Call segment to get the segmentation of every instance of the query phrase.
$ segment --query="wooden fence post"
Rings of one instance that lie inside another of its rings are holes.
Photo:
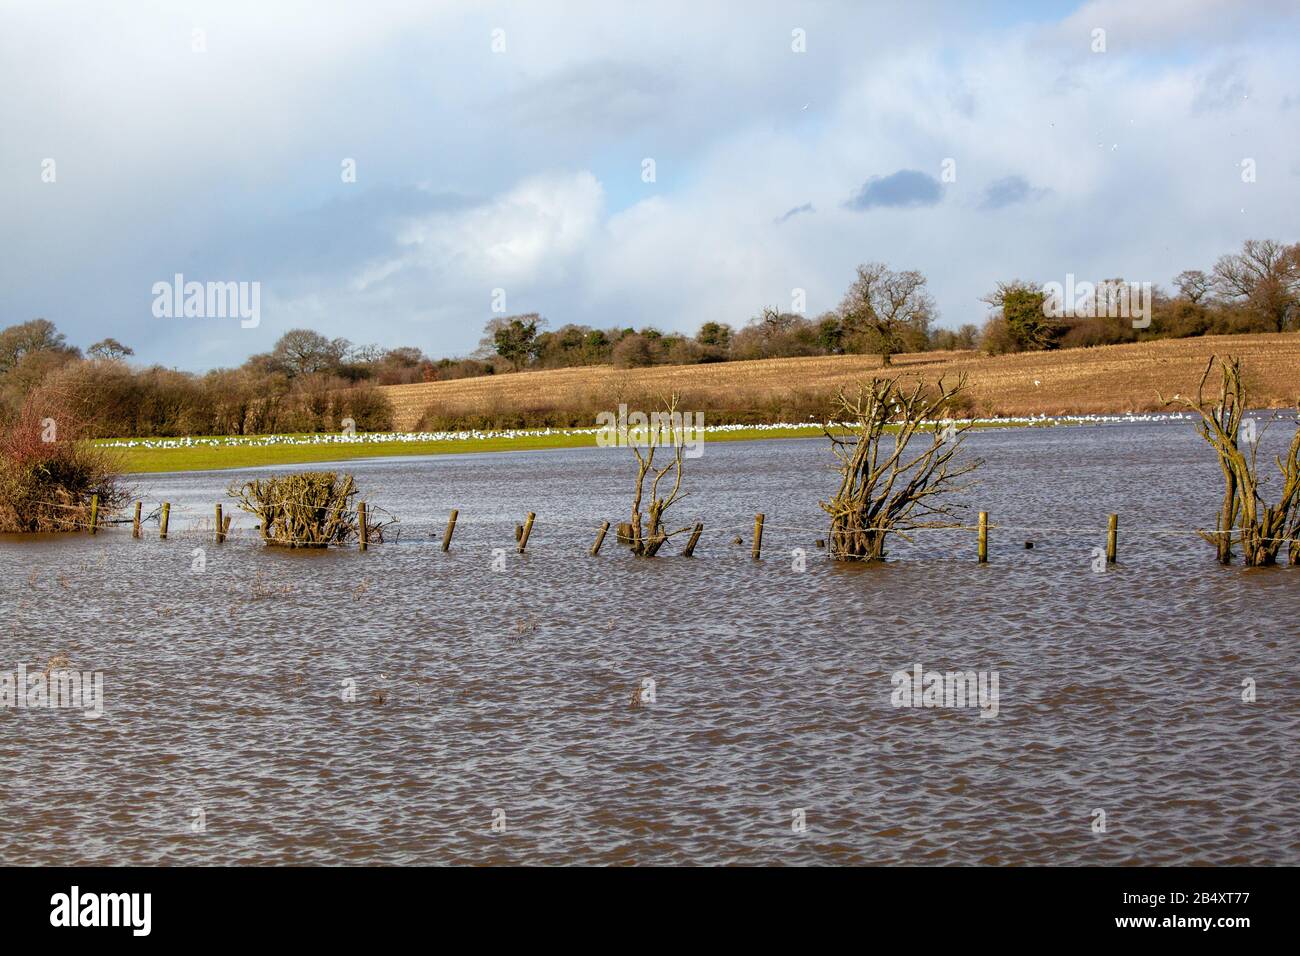
[[[702,532],[703,526],[703,522],[697,522],[689,539],[686,547],[683,552],[683,556],[693,556],[693,552],[700,537]]]
[[[223,510],[222,503],[215,503],[215,537],[216,543],[224,543],[223,524]]]
[[[165,540],[167,536],[169,520],[170,506],[170,502],[163,502],[160,519],[160,540]]]
[[[99,498],[98,494],[91,494],[89,532],[93,536],[96,532],[97,528],[98,508]]]
[[[527,543],[535,518],[535,513],[529,512],[523,527],[519,540],[517,551],[522,554],[525,550]]]
[[[988,512],[981,511],[979,514],[978,525],[978,563],[987,563],[988,553]]]
[[[1106,556],[1107,563],[1112,564],[1116,563],[1118,519],[1118,514],[1110,514],[1108,521],[1107,543]]]
[[[755,560],[760,558],[764,520],[764,514],[760,513],[755,515],[754,536],[752,548],[752,556]]]
[[[590,551],[591,556],[597,556],[607,532],[610,524],[608,521],[602,523],[595,541]]]
[[[141,520],[142,502],[136,501],[134,511],[133,528],[132,537],[139,539],[141,535]]]
[[[458,509],[453,509],[450,514],[449,520],[445,530],[442,542],[442,551],[446,553],[449,549],[458,517]]]
[[[368,547],[367,507],[365,502],[359,502],[358,507],[359,545],[359,550],[366,551]]]

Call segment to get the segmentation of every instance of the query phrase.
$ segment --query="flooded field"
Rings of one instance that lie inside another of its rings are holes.
[[[173,503],[169,540],[118,525],[95,536],[0,541],[3,600],[0,671],[41,670],[56,654],[103,677],[103,716],[91,719],[74,709],[0,708],[0,862],[15,864],[697,863],[702,864],[1300,864],[1300,569],[1219,568],[1192,529],[1212,522],[1221,478],[1211,452],[1187,423],[974,432],[967,447],[987,461],[967,501],[992,515],[990,563],[977,565],[972,532],[929,533],[895,545],[887,566],[837,566],[813,546],[827,526],[817,501],[835,489],[825,441],[718,442],[688,464],[682,525],[702,518],[707,530],[695,556],[634,560],[610,538],[596,559],[586,554],[601,520],[626,520],[632,474],[626,449],[586,449],[349,463],[368,501],[400,517],[400,534],[368,550],[291,553],[263,547],[245,514],[226,544],[212,543],[211,510],[238,472],[134,476],[140,498]],[[922,670],[998,672],[997,716],[968,708],[896,708],[891,674]],[[1094,572],[1108,512],[1120,513],[1119,564]],[[538,513],[526,556],[515,554],[513,528],[529,510]],[[749,558],[754,513],[766,513],[762,561]],[[450,509],[461,510],[451,553],[438,549]]]

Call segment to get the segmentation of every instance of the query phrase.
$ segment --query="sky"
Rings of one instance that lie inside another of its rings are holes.
[[[495,310],[542,313],[553,329],[567,323],[694,332],[707,320],[741,326],[767,306],[816,315],[838,305],[860,262],[876,261],[925,274],[945,328],[984,320],[984,296],[1001,280],[1125,279],[1166,285],[1183,268],[1205,268],[1249,237],[1296,241],[1300,194],[1300,2],[1193,0],[997,2],[543,2],[82,2],[0,0],[0,326],[46,317],[81,348],[109,335],[134,348],[138,362],[198,370],[238,364],[297,326],[381,347],[416,346],[435,357],[470,354]],[[257,325],[228,316],[156,316],[154,284],[184,281],[258,283]]]

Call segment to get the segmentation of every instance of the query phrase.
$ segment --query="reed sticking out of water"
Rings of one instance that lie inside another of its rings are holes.
[[[1254,420],[1244,418],[1249,404],[1239,358],[1212,356],[1198,385],[1195,398],[1178,397],[1165,401],[1166,405],[1180,404],[1197,413],[1201,420],[1197,430],[1216,452],[1224,479],[1225,489],[1214,532],[1200,531],[1201,536],[1214,547],[1220,564],[1231,564],[1234,532],[1248,566],[1274,565],[1285,539],[1291,539],[1289,553],[1291,564],[1300,564],[1300,517],[1300,422],[1285,454],[1275,459],[1283,483],[1276,504],[1268,506],[1261,492],[1268,480],[1260,477],[1257,461],[1260,438]],[[1220,387],[1217,397],[1206,398],[1204,388],[1217,360],[1220,367]]]
[[[277,476],[231,485],[228,492],[241,509],[256,516],[268,544],[294,548],[323,548],[332,544],[343,545],[359,536],[361,524],[358,512],[352,501],[359,494],[352,475],[329,472],[306,472]],[[367,537],[370,542],[383,542],[383,526],[392,522],[377,521],[372,513],[367,520]]]
[[[970,424],[939,427],[939,419],[950,414],[966,384],[964,378],[949,386],[941,378],[934,393],[921,384],[905,391],[896,379],[875,379],[867,386],[860,385],[854,398],[840,392],[830,420],[853,423],[855,433],[846,439],[833,432],[829,423],[824,430],[840,463],[841,484],[832,500],[820,504],[831,517],[831,553],[837,560],[883,561],[888,534],[896,534],[909,541],[908,530],[953,526],[952,517],[961,506],[940,501],[940,497],[967,488],[959,480],[982,464],[977,458],[961,464],[954,462]],[[930,442],[919,441],[920,449],[912,443],[921,431],[930,431]]]

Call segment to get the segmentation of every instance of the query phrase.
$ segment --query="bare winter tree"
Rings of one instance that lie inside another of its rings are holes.
[[[1221,256],[1214,268],[1214,287],[1222,298],[1244,304],[1268,323],[1278,333],[1293,325],[1300,310],[1300,244],[1289,246],[1274,240],[1246,240],[1240,253]]]
[[[285,372],[291,377],[309,375],[317,372],[336,371],[351,347],[348,340],[341,338],[329,339],[317,332],[307,329],[291,329],[281,336],[270,354],[271,361],[275,367]]]
[[[895,272],[882,263],[874,262],[858,266],[857,275],[839,307],[839,311],[844,330],[850,335],[867,341],[882,356],[882,365],[892,365],[892,354],[902,350],[905,336],[910,330],[922,336],[927,333],[936,312],[934,301],[926,289],[926,279],[920,272],[913,270]]]
[[[96,358],[115,360],[135,355],[133,349],[124,345],[114,338],[109,337],[91,345],[87,350],[87,355]]]
[[[908,541],[909,530],[954,526],[953,518],[960,506],[940,499],[965,488],[960,480],[983,463],[978,459],[955,461],[971,423],[942,425],[940,420],[951,414],[955,399],[965,386],[964,376],[949,386],[941,377],[934,392],[919,383],[909,390],[900,386],[898,379],[876,379],[849,398],[841,389],[835,411],[836,421],[851,424],[855,433],[848,439],[838,436],[829,422],[825,431],[840,462],[841,484],[834,498],[820,505],[831,517],[831,553],[836,560],[884,560],[887,535],[896,534]]]
[[[1213,292],[1214,284],[1213,277],[1200,270],[1185,270],[1175,277],[1174,282],[1180,294],[1194,304],[1198,304]]]
[[[637,461],[637,473],[634,498],[631,511],[632,549],[637,556],[653,557],[670,537],[688,530],[690,526],[670,531],[665,530],[664,518],[670,506],[685,497],[682,486],[686,436],[681,413],[678,409],[678,397],[674,395],[664,402],[664,411],[650,416],[648,424],[640,434],[629,435],[629,441]],[[667,478],[671,486],[662,493],[659,486]],[[656,464],[656,455],[660,451],[660,461]],[[648,510],[643,513],[642,508],[648,505]]]
[[[1199,433],[1216,451],[1225,482],[1225,490],[1214,533],[1202,531],[1200,535],[1216,547],[1217,559],[1221,564],[1231,563],[1234,532],[1239,542],[1245,563],[1251,566],[1273,565],[1285,540],[1300,535],[1300,423],[1285,455],[1275,458],[1283,483],[1277,503],[1269,506],[1261,493],[1267,482],[1259,476],[1257,457],[1260,435],[1256,433],[1253,420],[1242,424],[1249,403],[1238,358],[1231,357],[1221,360],[1212,356],[1201,378],[1194,398],[1174,398],[1164,403],[1183,405],[1200,415]],[[1217,360],[1220,367],[1221,381],[1217,398],[1207,398],[1204,389]],[[1300,546],[1292,539],[1289,555],[1293,564],[1300,563]]]

